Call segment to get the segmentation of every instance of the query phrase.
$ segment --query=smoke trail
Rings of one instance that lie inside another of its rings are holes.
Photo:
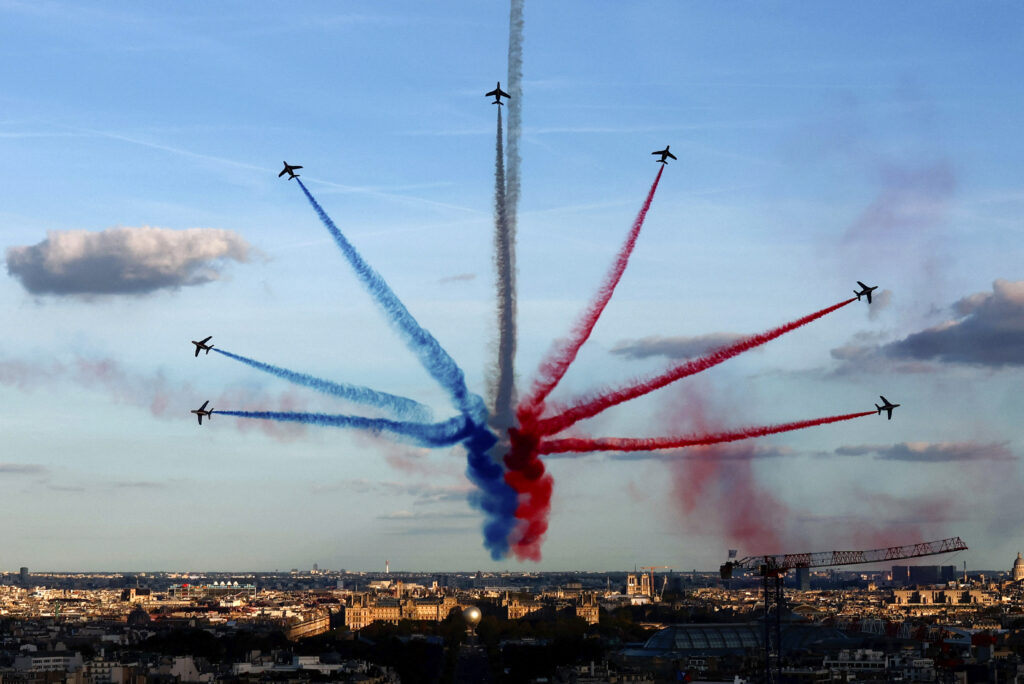
[[[514,245],[509,233],[506,206],[505,177],[502,141],[502,106],[497,106],[497,119],[495,178],[495,259],[497,275],[498,317],[499,340],[494,392],[494,412],[490,423],[500,436],[513,424],[514,382],[514,360],[516,344],[515,327],[515,275],[513,265],[514,257],[513,253]]]
[[[327,228],[359,278],[384,312],[390,322],[402,336],[406,344],[419,359],[424,368],[449,392],[456,408],[465,415],[472,415],[478,420],[483,420],[486,412],[482,402],[467,390],[463,372],[429,332],[422,328],[380,275],[363,258],[337,227],[300,180],[295,178],[323,224]]]
[[[310,375],[296,372],[261,362],[215,347],[213,351],[246,364],[257,369],[296,384],[308,387],[326,394],[359,403],[391,411],[399,417],[412,421],[423,422],[430,420],[431,413],[429,408],[411,399],[377,391],[365,387],[332,382]]]
[[[516,518],[521,521],[516,530],[516,537],[513,544],[513,551],[520,560],[526,559],[536,561],[541,559],[540,548],[543,536],[549,527],[547,522],[554,479],[548,474],[537,450],[538,438],[526,430],[509,429],[511,448],[505,459],[506,468],[505,481],[519,494],[519,503],[515,512]]]
[[[508,59],[508,91],[510,95],[509,109],[507,162],[506,211],[510,244],[514,245],[517,227],[517,213],[520,191],[520,164],[519,143],[521,135],[521,117],[523,97],[522,87],[523,20],[524,0],[511,0],[510,13]],[[514,253],[511,253],[511,264],[513,271],[515,266]]]
[[[766,332],[743,339],[714,351],[704,356],[678,365],[659,375],[623,388],[604,393],[578,403],[561,413],[537,422],[538,435],[550,435],[562,431],[579,421],[593,416],[609,408],[659,389],[682,378],[701,372],[745,352],[762,345],[839,309],[857,300],[851,298]]]
[[[313,197],[301,180],[296,179],[304,194],[362,282],[427,371],[449,392],[456,407],[467,420],[466,431],[460,431],[457,441],[464,441],[467,452],[467,475],[481,490],[470,498],[470,502],[485,513],[484,544],[496,561],[508,552],[508,537],[515,523],[514,513],[517,495],[505,482],[499,466],[491,460],[488,453],[497,440],[487,427],[488,411],[481,397],[467,391],[463,372],[432,335],[420,326],[378,273],[367,264]],[[406,427],[395,433],[402,434]]]
[[[542,363],[531,394],[518,406],[520,421],[539,415],[543,410],[544,401],[562,378],[586,341],[611,298],[626,268],[653,199],[665,166],[662,165],[632,226],[611,267],[593,300],[573,329],[569,337],[556,343]]]
[[[570,438],[540,441],[537,451],[542,454],[561,453],[581,453],[597,451],[647,451],[698,446],[708,446],[787,432],[874,415],[876,411],[867,411],[775,425],[751,427],[735,431],[698,435],[655,438]]]
[[[509,550],[509,539],[516,525],[516,512],[519,495],[506,483],[504,468],[491,458],[490,453],[498,441],[493,432],[482,425],[475,425],[472,433],[463,442],[467,450],[467,463],[466,476],[480,489],[470,495],[470,503],[485,513],[486,519],[483,526],[484,544],[494,561],[506,557]]]
[[[433,447],[451,446],[463,440],[472,434],[474,427],[466,417],[461,415],[445,421],[431,424],[398,421],[358,416],[297,412],[253,411],[218,410],[214,414],[245,418],[359,429],[377,434],[386,432],[407,438],[418,446]]]

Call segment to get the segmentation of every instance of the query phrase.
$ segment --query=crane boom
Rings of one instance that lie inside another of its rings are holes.
[[[757,570],[762,579],[764,607],[764,634],[765,684],[776,684],[781,681],[781,615],[784,609],[783,578],[788,570],[796,568],[811,568],[882,562],[966,550],[967,546],[958,536],[942,540],[868,550],[820,552],[810,553],[750,556],[723,564],[720,569],[722,579],[730,579],[734,568]]]
[[[731,577],[733,568],[740,568],[772,573],[783,573],[794,568],[811,568],[882,562],[967,550],[966,544],[958,536],[941,540],[867,550],[821,552],[756,556],[750,556],[734,561],[730,561],[721,566],[721,573],[723,578]]]

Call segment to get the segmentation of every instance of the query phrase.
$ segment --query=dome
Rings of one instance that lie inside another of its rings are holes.
[[[138,606],[127,616],[127,624],[132,627],[141,627],[149,624],[151,620],[150,616],[146,610],[140,606]]]
[[[1013,581],[1019,581],[1024,580],[1024,558],[1022,558],[1022,554],[1019,552],[1015,561],[1014,562],[1012,572],[1012,577]]]
[[[482,616],[480,610],[475,606],[469,606],[463,612],[463,618],[470,628],[475,628],[480,621]]]

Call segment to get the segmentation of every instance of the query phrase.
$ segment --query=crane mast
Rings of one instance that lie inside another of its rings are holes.
[[[813,568],[875,563],[934,555],[964,550],[968,548],[959,536],[946,539],[907,545],[866,550],[822,552],[753,556],[727,562],[720,567],[721,579],[731,579],[734,569],[756,570],[762,578],[764,605],[765,684],[777,684],[781,679],[781,616],[784,605],[783,578],[788,570],[798,568]]]

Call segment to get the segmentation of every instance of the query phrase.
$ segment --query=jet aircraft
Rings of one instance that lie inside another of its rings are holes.
[[[888,401],[885,397],[880,395],[880,399],[882,400],[883,404],[882,406],[875,404],[879,416],[883,410],[888,412],[888,419],[891,420],[892,416],[893,409],[901,405],[899,404],[893,404]]]
[[[286,173],[290,174],[288,180],[299,177],[299,174],[295,174],[293,170],[304,168],[300,165],[289,165],[285,160],[284,165],[284,169],[279,173],[279,177],[283,176]]]
[[[500,80],[497,83],[496,89],[484,94],[488,97],[492,96],[496,97],[492,104],[504,105],[501,101],[501,97],[511,98],[511,96],[500,88]]]
[[[872,300],[872,292],[879,287],[877,286],[869,287],[862,282],[857,280],[858,285],[862,288],[861,291],[854,290],[854,294],[856,295],[858,301],[860,301],[862,296],[866,294],[868,304],[871,304]]]
[[[667,164],[666,158],[670,158],[677,161],[677,157],[669,152],[670,146],[667,145],[665,149],[659,151],[655,151],[650,154],[655,155],[661,155],[661,159],[655,160],[661,163]]]
[[[191,410],[191,412],[197,415],[199,425],[202,425],[202,420],[204,416],[205,416],[212,420],[212,415],[214,411],[213,407],[207,410],[206,407],[210,401],[207,399],[199,409]]]
[[[207,344],[212,337],[212,335],[202,340],[198,341],[193,340],[192,343],[196,346],[195,353],[195,357],[198,357],[198,355],[201,350],[205,350],[208,356],[209,351],[214,348],[214,344]]]

